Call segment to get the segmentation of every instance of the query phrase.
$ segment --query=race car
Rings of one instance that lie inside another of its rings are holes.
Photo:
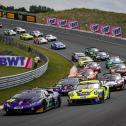
[[[126,65],[123,63],[119,64],[117,64],[113,65],[110,69],[110,73],[119,73],[123,76],[126,76]]]
[[[51,45],[51,49],[55,49],[56,50],[61,49],[65,49],[66,47],[66,45],[59,41],[56,42],[52,44]]]
[[[9,29],[4,29],[4,35],[13,36],[17,35],[15,34],[17,33],[13,30]]]
[[[85,53],[87,56],[91,56],[91,58],[94,54],[95,53],[101,50],[97,49],[99,48],[94,47],[90,47],[85,49]]]
[[[30,32],[31,35],[35,37],[43,37],[44,35],[44,34],[37,30],[35,31]]]
[[[49,42],[43,37],[37,37],[35,38],[34,39],[34,43],[37,44],[47,44]]]
[[[108,69],[114,65],[115,64],[125,63],[124,62],[122,59],[121,60],[119,56],[112,56],[114,57],[110,57],[106,62],[106,68],[108,68]]]
[[[58,40],[57,39],[57,37],[50,34],[47,34],[45,37],[49,42],[54,41]]]
[[[27,33],[24,33],[20,35],[20,39],[25,40],[32,40],[34,37],[31,35]]]
[[[77,75],[77,77],[78,77],[83,80],[93,80],[98,78],[98,73],[93,71],[94,70],[84,68],[82,69],[80,69]]]
[[[4,27],[3,26],[1,21],[0,24],[0,28]]]
[[[92,57],[93,57],[93,60],[96,61],[104,61],[108,59],[109,59],[109,54],[103,51],[97,51],[99,52],[95,52]]]
[[[20,27],[15,27],[13,30],[19,34],[22,33],[26,33],[26,30]]]
[[[85,56],[85,54],[81,52],[74,52],[72,55],[72,61],[77,62],[79,59],[80,58]]]
[[[68,78],[62,79],[57,83],[54,89],[54,91],[58,91],[59,93],[63,95],[67,95],[68,93],[69,92],[73,90],[75,85],[78,85],[79,83],[79,78],[75,78],[71,77],[73,78]]]
[[[3,108],[6,112],[6,114],[13,114],[17,113],[15,114],[28,113],[37,113],[44,112],[48,110],[53,108],[60,107],[61,103],[61,99],[59,93],[51,90],[49,89],[44,89],[36,88],[34,89],[29,90],[25,90],[23,91],[18,93],[5,102],[4,103]]]
[[[102,78],[103,78],[104,81],[107,81],[102,85],[109,86],[110,90],[120,90],[124,89],[125,85],[125,79],[122,77],[121,76],[119,73],[113,73],[111,74],[108,73],[104,74]]]
[[[76,86],[76,89],[75,90],[68,93],[68,105],[75,105],[79,103],[91,102],[92,103],[103,103],[105,100],[110,98],[110,94],[109,87],[107,86],[102,86],[102,83],[98,80],[87,80],[89,81],[84,81],[80,82],[80,84]]]
[[[79,58],[78,63],[80,67],[82,67],[86,64],[90,62],[93,62],[93,59],[87,56]]]
[[[91,62],[87,63],[84,67],[86,69],[91,69],[92,70],[100,73],[101,72],[101,68],[100,64],[99,64],[96,62]]]

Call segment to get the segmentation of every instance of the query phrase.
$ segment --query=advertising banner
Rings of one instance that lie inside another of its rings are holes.
[[[112,36],[118,37],[122,37],[123,34],[122,31],[121,27],[113,27],[112,30]]]
[[[80,29],[80,26],[78,21],[68,19],[67,21],[66,19],[54,18],[46,17],[46,23],[49,25],[54,26],[61,27],[69,29]]]
[[[100,33],[101,32],[100,29],[100,24],[90,24],[90,31]]]
[[[111,35],[111,31],[112,29],[111,25],[101,25],[101,28],[100,29],[102,34]]]
[[[46,21],[48,25],[57,26],[57,18],[54,18],[46,17]]]
[[[68,22],[67,20],[57,18],[57,24],[60,28],[61,27],[67,28]]]
[[[28,22],[36,22],[36,16],[28,15],[27,14],[26,19]]]
[[[32,68],[32,58],[30,57],[16,56],[7,56],[3,55],[5,56],[0,56],[0,66],[7,66],[20,67],[28,68]]]
[[[6,15],[7,18],[11,19],[15,19],[15,13],[7,12]]]
[[[78,29],[79,30],[80,29],[79,22],[77,21],[72,20],[68,20],[68,27],[66,28],[73,29]]]

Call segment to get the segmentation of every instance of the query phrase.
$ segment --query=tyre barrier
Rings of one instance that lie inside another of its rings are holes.
[[[22,44],[16,43],[14,42],[14,38],[10,37],[5,37],[2,35],[0,35],[0,42],[4,42],[4,44],[9,44],[13,46],[15,46],[25,50],[26,51],[31,51],[29,52],[34,53],[42,59],[44,60],[45,64],[35,69],[31,70],[30,70],[27,72],[26,72],[19,74],[10,76],[0,77],[0,90],[16,86],[29,82],[41,76],[45,73],[48,68],[48,64],[49,60],[48,57],[44,56],[42,53],[37,50],[30,47],[31,46],[26,46]]]

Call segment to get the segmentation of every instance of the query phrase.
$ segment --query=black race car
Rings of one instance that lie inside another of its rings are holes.
[[[99,48],[93,47],[89,47],[91,48],[86,48],[85,50],[85,54],[92,57],[94,54],[95,53],[101,50],[97,49]]]
[[[103,51],[97,51],[99,52],[95,52],[93,55],[93,60],[96,61],[104,61],[108,59],[109,59],[109,54]]]

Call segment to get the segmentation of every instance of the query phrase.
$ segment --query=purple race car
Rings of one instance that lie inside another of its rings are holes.
[[[37,89],[25,90],[15,95],[5,102],[4,105],[3,109],[6,111],[6,114],[23,113],[36,113],[45,112],[45,111],[53,108],[57,108],[60,107],[61,103],[61,99],[59,93],[49,89],[43,89],[35,88]]]
[[[57,84],[55,88],[53,88],[53,90],[58,92],[62,95],[67,95],[68,93],[69,92],[75,89],[74,88],[74,87],[79,84],[79,78],[68,78],[64,79],[61,79]]]

